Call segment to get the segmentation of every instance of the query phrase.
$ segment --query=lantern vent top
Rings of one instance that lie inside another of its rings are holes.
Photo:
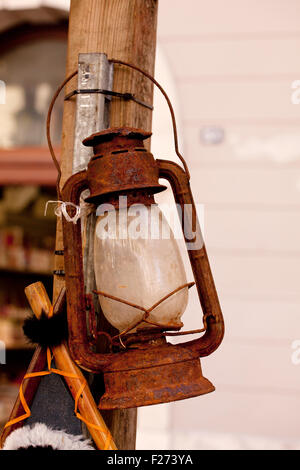
[[[129,147],[144,146],[143,141],[151,136],[152,133],[144,130],[135,128],[127,127],[121,127],[119,128],[115,127],[115,128],[106,129],[96,133],[94,133],[85,139],[83,141],[83,145],[93,147],[95,155],[101,150],[108,145],[115,147],[116,145],[121,148],[122,147]]]

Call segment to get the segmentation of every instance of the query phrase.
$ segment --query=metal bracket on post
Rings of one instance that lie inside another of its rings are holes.
[[[82,141],[91,134],[98,132],[109,127],[109,106],[111,97],[98,93],[78,93],[74,98],[76,101],[76,111],[74,141],[73,174],[86,169],[93,153],[92,149],[83,145]],[[113,64],[108,61],[106,53],[80,53],[78,61],[78,89],[83,90],[103,89],[108,90],[112,90],[113,82]],[[84,244],[84,272],[86,292],[91,292],[95,287],[93,263],[94,231],[96,218],[94,213],[90,213],[88,209],[90,205],[83,201],[85,194],[83,194],[81,203],[82,215],[81,220]]]
[[[92,150],[82,145],[82,140],[95,132],[100,131],[109,127],[109,97],[99,93],[82,93],[77,95],[75,129],[74,153],[73,166],[73,174],[85,169],[92,155]],[[83,90],[101,89],[112,90],[113,78],[113,64],[108,61],[106,54],[100,53],[79,53],[78,70],[78,89]]]
[[[88,93],[83,93],[75,95],[76,103],[76,110],[74,140],[73,164],[72,173],[74,174],[87,168],[87,166],[92,156],[93,152],[91,148],[83,146],[82,141],[92,133],[100,131],[109,127],[109,106],[111,98],[102,94]],[[100,53],[80,53],[78,60],[78,89],[91,89],[100,88],[108,90],[112,90],[113,80],[113,64],[108,61],[106,54]],[[82,195],[80,206],[83,214],[81,217],[81,224],[84,243],[83,242],[84,250],[83,256],[84,268],[85,292],[91,292],[95,287],[95,278],[93,264],[94,238],[94,234],[96,219],[95,213],[88,210],[90,205],[84,202],[85,195],[85,191]],[[91,375],[88,380],[93,380]],[[83,425],[83,432],[86,432]]]

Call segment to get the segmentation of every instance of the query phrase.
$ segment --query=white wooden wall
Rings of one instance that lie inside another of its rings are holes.
[[[204,374],[216,385],[216,393],[168,405],[139,409],[138,448],[176,448],[180,449],[223,448],[300,448],[300,367],[291,363],[292,341],[300,337],[300,107],[291,103],[291,83],[300,77],[300,0],[176,0],[160,0],[158,38],[159,46],[169,66],[176,88],[185,155],[189,163],[192,176],[192,187],[196,202],[205,204],[205,238],[226,322],[226,337],[218,351],[202,361]],[[219,126],[225,131],[224,142],[218,145],[204,145],[199,134],[204,126]],[[185,324],[196,328],[198,315],[196,299],[192,299]],[[164,77],[158,77],[164,84]]]

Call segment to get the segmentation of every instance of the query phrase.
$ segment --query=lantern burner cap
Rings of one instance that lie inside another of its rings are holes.
[[[82,141],[83,145],[88,146],[94,147],[100,144],[111,141],[119,137],[121,137],[129,139],[142,141],[149,138],[152,134],[151,132],[145,131],[141,129],[128,127],[122,127],[118,128],[116,127],[114,128],[110,128],[93,134]]]
[[[124,193],[132,199],[131,195],[139,193],[142,197],[134,203],[149,201],[152,195],[166,189],[166,186],[159,184],[159,172],[157,164],[153,156],[144,146],[144,140],[151,136],[151,132],[129,127],[111,128],[93,134],[83,141],[84,146],[92,146],[94,154],[89,163],[87,173],[87,178],[89,182],[90,196],[85,200],[90,203],[99,204],[105,202],[109,199],[116,199],[119,195]]]

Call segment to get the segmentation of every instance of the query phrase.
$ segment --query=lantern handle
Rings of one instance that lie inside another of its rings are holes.
[[[175,114],[171,101],[168,95],[164,89],[156,79],[150,74],[144,70],[137,66],[118,59],[110,59],[110,62],[128,67],[139,72],[151,81],[160,91],[163,95],[167,103],[171,115],[173,130],[174,141],[175,151],[178,157],[182,163],[188,180],[190,180],[190,174],[187,163],[184,158],[179,151],[178,141],[178,137],[176,121]]]
[[[205,334],[201,338],[180,344],[176,346],[188,347],[199,354],[199,358],[210,354],[220,345],[224,335],[224,321],[208,258],[197,215],[188,177],[182,168],[174,162],[166,160],[156,160],[159,170],[159,177],[168,180],[171,186],[176,204],[178,204],[181,210],[181,215],[187,213],[188,217],[181,217],[181,224],[191,264],[204,317],[204,321],[207,326]],[[189,224],[186,228],[186,220]],[[191,243],[191,235],[193,235],[193,239]]]
[[[51,100],[48,110],[47,114],[46,127],[46,133],[48,148],[57,171],[56,189],[57,195],[57,200],[61,199],[60,181],[61,179],[61,168],[56,156],[54,149],[52,144],[50,131],[52,111],[56,101],[60,93],[67,84],[72,78],[78,74],[78,71],[76,70],[64,79],[64,80],[59,86],[55,92]]]
[[[175,113],[170,98],[164,89],[156,79],[149,73],[137,66],[118,59],[110,59],[111,63],[122,65],[137,71],[150,80],[160,91],[163,95],[167,103],[171,115],[173,130],[175,152],[182,163],[188,179],[190,181],[190,173],[186,161],[179,151],[177,127],[176,122]],[[50,129],[52,112],[57,98],[68,82],[78,74],[78,70],[76,70],[65,78],[63,82],[59,85],[52,98],[48,110],[46,124],[46,133],[47,141],[50,153],[58,174],[56,184],[57,198],[61,199],[60,181],[62,175],[60,165],[54,151],[51,139]]]

